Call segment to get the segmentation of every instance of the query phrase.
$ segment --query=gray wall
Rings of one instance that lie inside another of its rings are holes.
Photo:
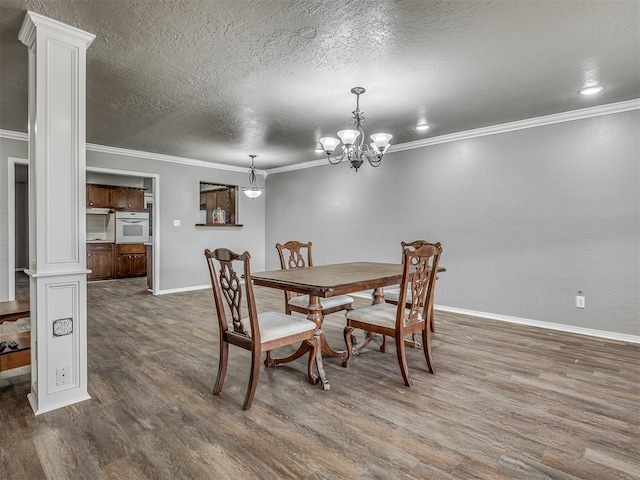
[[[247,250],[252,254],[252,270],[264,270],[265,208],[265,195],[253,201],[240,194],[238,205],[239,220],[244,227],[194,227],[199,218],[199,181],[242,185],[248,182],[248,173],[233,172],[139,158],[87,151],[87,166],[108,168],[155,174],[159,174],[159,197],[160,213],[158,225],[154,225],[154,233],[159,227],[160,255],[160,289],[164,290],[209,285],[209,276],[203,254],[205,248],[227,247],[240,252]],[[8,157],[27,158],[27,142],[0,138],[0,183],[2,191],[0,198],[0,301],[8,299],[8,229],[6,184],[7,186]],[[173,219],[181,219],[181,227],[173,227]]]
[[[154,226],[154,237],[159,228],[160,254],[160,290],[166,290],[210,284],[209,276],[203,253],[206,248],[226,247],[239,252],[249,250],[252,257],[252,269],[256,271],[264,269],[265,207],[264,196],[252,201],[243,195],[239,195],[238,214],[243,227],[194,227],[199,221],[199,181],[241,185],[248,182],[248,174],[153,160],[87,151],[87,167],[91,166],[156,174],[160,175],[158,196],[160,213],[158,222]],[[181,227],[173,227],[174,218],[181,221]]]
[[[8,213],[7,209],[8,201],[7,187],[8,183],[8,157],[27,158],[28,154],[27,149],[27,142],[16,140],[0,138],[0,301],[8,300],[8,283],[9,279],[8,264]]]
[[[640,113],[633,111],[448,143],[385,155],[381,168],[364,165],[357,174],[343,163],[267,176],[267,227],[266,234],[267,268],[279,268],[274,243],[293,239],[314,241],[314,259],[317,264],[359,260],[400,261],[400,240],[424,239],[443,242],[444,252],[441,263],[447,268],[437,287],[436,304],[632,335],[640,335],[640,203],[639,199]],[[580,289],[586,297],[586,310],[575,308],[574,297]]]

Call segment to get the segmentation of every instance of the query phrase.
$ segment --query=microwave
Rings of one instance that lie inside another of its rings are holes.
[[[115,227],[116,225],[115,239],[117,244],[132,243],[147,243],[149,240],[149,212],[119,211],[115,213]]]

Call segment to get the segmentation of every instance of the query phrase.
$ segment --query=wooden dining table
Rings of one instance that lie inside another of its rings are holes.
[[[321,265],[301,268],[276,270],[251,273],[251,278],[254,285],[272,288],[309,295],[308,318],[317,324],[321,345],[322,353],[333,357],[346,358],[348,352],[334,350],[328,343],[322,330],[323,316],[320,298],[326,298],[373,289],[373,304],[384,303],[384,287],[399,284],[402,278],[403,267],[402,263],[357,262]],[[285,363],[296,359],[303,353],[299,351],[285,358],[279,359],[273,359],[274,363]],[[438,272],[445,271],[442,267]],[[322,379],[324,385],[326,379]]]

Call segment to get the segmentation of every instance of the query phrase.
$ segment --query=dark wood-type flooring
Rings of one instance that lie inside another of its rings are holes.
[[[223,395],[211,396],[217,365],[217,329],[210,290],[205,290],[154,297],[145,290],[145,278],[88,284],[88,363],[91,400],[35,417],[25,397],[29,391],[28,374],[0,382],[0,478],[19,479],[251,479],[405,479],[640,479],[640,346],[437,312],[433,351],[438,374],[428,374],[421,350],[408,349],[408,362],[414,385],[410,390],[403,385],[393,346],[386,355],[371,346],[346,370],[337,359],[326,359],[325,367],[331,383],[330,392],[305,382],[305,359],[262,371],[253,407],[244,413],[241,406],[248,380],[249,352],[233,347]],[[283,292],[257,288],[259,310],[282,310]],[[328,316],[324,330],[333,346],[342,347],[343,314]]]

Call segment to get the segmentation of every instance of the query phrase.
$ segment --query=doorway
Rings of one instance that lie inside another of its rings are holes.
[[[25,291],[28,298],[28,280],[22,281],[22,271],[15,269],[28,268],[29,237],[28,206],[28,159],[9,157],[8,162],[8,253],[8,300],[16,300],[16,279],[20,284],[20,292]],[[126,177],[137,178],[151,194],[146,196],[145,204],[149,203],[150,209],[150,219],[154,225],[158,225],[159,207],[159,174],[148,173],[87,166],[87,175],[96,174],[108,175],[114,177]],[[160,288],[159,278],[160,274],[160,233],[159,228],[155,227],[150,242],[153,251],[152,260],[149,265],[151,272],[151,286],[150,290],[154,295],[158,295]],[[27,202],[24,210],[16,204],[16,197],[23,188],[26,193]],[[26,226],[26,232],[20,235],[15,228],[23,221]],[[26,265],[22,266],[23,260],[17,260],[16,250],[19,250],[21,255],[26,255]],[[17,188],[16,178],[18,178],[20,184]],[[23,176],[26,170],[26,178]]]
[[[9,156],[8,161],[8,263],[8,300],[24,299],[29,297],[29,283],[24,270],[29,268],[29,195],[28,191],[29,177],[28,160]]]

